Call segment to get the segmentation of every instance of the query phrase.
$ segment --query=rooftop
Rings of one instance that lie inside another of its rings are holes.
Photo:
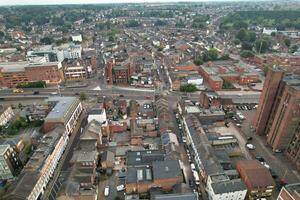
[[[142,166],[149,165],[154,161],[163,161],[165,156],[165,152],[161,150],[145,150],[143,151],[128,151],[127,153],[127,157],[126,162],[128,166]]]
[[[181,193],[177,194],[163,194],[155,195],[153,199],[154,200],[198,200],[198,194],[196,193]]]
[[[49,113],[45,119],[46,122],[60,122],[65,123],[65,120],[67,120],[76,108],[79,103],[80,103],[78,99],[75,97],[52,97],[48,99],[48,102],[56,102],[56,103],[54,107]]]
[[[164,161],[156,161],[152,163],[153,171],[153,179],[165,179],[177,177],[181,176],[182,174],[179,162],[178,160],[166,160]]]
[[[290,195],[294,197],[294,199],[296,199],[300,198],[300,183],[297,183],[293,184],[289,184],[285,186],[284,185],[284,189],[288,191]]]
[[[234,192],[238,191],[242,191],[247,190],[246,186],[245,185],[241,179],[237,179],[233,180],[230,180],[218,182],[212,183],[211,186],[215,194],[221,194]]]
[[[242,170],[246,177],[247,177],[248,181],[251,185],[252,188],[260,187],[273,186],[275,185],[274,181],[268,169],[261,164],[258,160],[242,160],[237,162],[237,170],[241,173]]]
[[[10,145],[6,144],[8,145],[0,145],[0,155],[5,155],[3,154],[7,152],[7,151],[10,147]]]

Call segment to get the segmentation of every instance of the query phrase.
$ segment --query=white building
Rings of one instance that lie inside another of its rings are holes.
[[[100,123],[102,124],[106,124],[107,120],[106,113],[105,109],[93,109],[89,112],[88,119],[88,123],[89,123],[93,120],[95,120]]]
[[[68,44],[64,44],[59,47],[58,47],[53,48],[56,50],[57,54],[57,58],[59,62],[63,61],[65,59],[74,59],[81,58],[82,56],[82,49],[81,45],[77,45],[72,43],[66,43]]]
[[[54,172],[63,153],[69,140],[68,134],[63,126],[57,126],[54,130],[48,133],[43,137],[34,153],[29,160],[20,175],[15,185],[12,185],[7,196],[8,199],[22,199],[33,200],[40,199],[43,194],[48,183],[52,177]]]
[[[197,86],[204,84],[203,83],[203,78],[199,75],[195,76],[192,76],[187,79],[187,83],[189,84],[193,84]]]
[[[82,35],[80,34],[76,35],[72,35],[71,38],[72,36],[72,41],[75,42],[82,42]]]
[[[7,122],[9,122],[12,118],[14,115],[14,113],[11,107],[10,106],[6,107],[5,107],[1,105],[0,106],[0,126],[3,126],[7,124]]]
[[[226,175],[222,174],[218,175],[215,176],[217,177],[211,176],[208,177],[207,186],[207,190],[209,195],[209,199],[212,200],[244,200],[246,196],[247,192],[247,189],[245,185],[241,179],[236,179],[230,180]]]
[[[276,33],[277,33],[277,29],[276,28],[274,29],[263,28],[263,34],[267,35],[271,35],[273,32]]]
[[[11,179],[15,176],[18,174],[16,173],[18,169],[21,165],[21,162],[18,157],[17,153],[14,148],[7,144],[3,145],[0,145],[0,179],[4,180]]]

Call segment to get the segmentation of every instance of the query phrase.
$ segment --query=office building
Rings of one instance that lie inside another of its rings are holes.
[[[8,145],[0,145],[0,179],[4,180],[11,179],[17,175],[22,165],[17,153],[14,148],[7,144]]]
[[[54,128],[57,126],[55,125],[61,124],[65,127],[68,134],[71,134],[77,123],[77,121],[83,109],[81,102],[75,97],[53,97],[48,100],[49,104],[52,109],[45,118],[43,127],[44,131],[44,132],[48,132]]]

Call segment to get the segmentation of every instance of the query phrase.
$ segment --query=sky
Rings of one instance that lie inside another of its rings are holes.
[[[222,1],[220,0],[0,0],[0,5],[39,5],[58,4],[80,4],[99,3],[132,3],[159,2],[172,2],[176,1],[185,2],[191,1],[198,2],[217,1]],[[227,0],[222,0],[225,1]]]

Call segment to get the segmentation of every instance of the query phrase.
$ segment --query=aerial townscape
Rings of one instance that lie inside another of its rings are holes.
[[[0,200],[300,200],[300,0],[240,0],[172,1],[168,0],[104,1],[65,0],[57,1],[16,0],[4,1],[0,2]]]

